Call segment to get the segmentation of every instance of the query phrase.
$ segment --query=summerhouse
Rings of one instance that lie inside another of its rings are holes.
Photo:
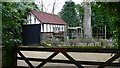
[[[65,32],[67,29],[67,23],[61,19],[58,15],[51,14],[43,12],[32,10],[29,12],[28,18],[27,16],[28,23],[26,24],[41,24],[41,28],[40,26],[41,30],[40,28],[41,32],[41,36],[42,38],[40,39],[46,38],[48,36],[52,37],[57,34],[60,36],[58,37],[63,37],[65,33]]]

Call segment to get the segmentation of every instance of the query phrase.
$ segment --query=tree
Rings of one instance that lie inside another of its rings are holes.
[[[89,2],[84,2],[84,18],[83,23],[84,35],[86,39],[91,39],[92,38],[92,34],[91,21],[91,3]]]
[[[107,29],[106,32],[107,38],[109,38],[113,36],[113,28],[110,27],[113,27],[113,19],[109,16],[108,15],[106,11],[105,10],[104,12],[105,8],[100,9],[100,5],[96,3],[91,3],[91,13],[92,11],[91,17],[91,21],[92,31],[92,35],[93,37],[101,35],[100,36],[106,35],[105,34],[105,25]],[[80,23],[82,23],[81,27],[83,27],[83,23],[84,13],[84,6],[82,2],[81,4],[77,4],[76,7],[79,18],[80,19]]]
[[[35,2],[39,8],[40,9],[43,11],[47,12],[48,13],[55,14],[55,10],[58,6],[59,4],[58,0],[36,0],[36,2]],[[51,7],[52,7],[52,8],[51,9]],[[48,9],[49,9],[49,10],[48,11]]]
[[[107,10],[105,11],[109,13],[108,14],[114,21],[114,27],[113,25],[114,31],[114,35],[113,40],[114,38],[117,42],[117,45],[120,50],[120,10],[119,5],[120,7],[120,2],[106,2],[104,3],[97,3],[101,5],[101,8],[105,8]]]
[[[78,14],[78,18],[80,22],[80,27],[84,28],[83,27],[83,22],[84,14],[84,10],[83,3],[79,4],[76,5],[76,10]]]
[[[111,17],[109,16],[108,15],[106,11],[103,11],[106,9],[102,8],[104,9],[100,9],[100,5],[96,4],[98,3],[93,3],[91,4],[92,10],[92,17],[91,21],[92,25],[92,32],[94,36],[98,36],[96,35],[100,36],[98,35],[103,36],[105,36],[105,26],[107,28],[106,31],[107,38],[108,40],[111,36],[112,38],[113,32],[113,28],[110,27],[113,27],[113,21]]]
[[[22,3],[16,2],[2,2],[2,9],[3,7],[2,12],[2,23],[3,21],[2,26],[2,44],[6,46],[13,46],[21,43],[21,23],[23,23],[28,22],[26,20],[27,14],[29,11],[30,10],[37,10],[38,9],[34,3],[30,2],[20,2]]]
[[[53,4],[52,13],[53,14],[54,14],[55,8],[55,7],[57,0],[55,0]]]
[[[17,2],[2,2],[2,44],[5,48],[3,52],[5,52],[2,54],[4,54],[2,59],[3,59],[2,67],[4,68],[8,67],[12,68],[16,67],[17,63],[16,65],[16,56],[17,58],[16,53],[16,49],[14,47],[17,45],[21,44],[21,37],[22,39],[21,32],[21,23],[23,23],[27,22],[26,20],[27,12],[28,14],[29,10],[33,10],[37,9],[36,5],[34,3],[30,2],[19,2],[21,3]]]
[[[75,8],[75,3],[72,1],[69,1],[65,2],[65,3],[63,7],[61,12],[59,12],[60,17],[66,22],[68,23],[68,26],[73,27],[80,26],[80,25],[77,14]]]

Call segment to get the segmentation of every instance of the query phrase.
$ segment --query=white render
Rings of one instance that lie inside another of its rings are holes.
[[[58,32],[65,31],[65,29],[66,25],[64,24],[53,24],[41,23],[30,11],[30,13],[27,18],[28,22],[27,24],[41,24],[41,32]]]

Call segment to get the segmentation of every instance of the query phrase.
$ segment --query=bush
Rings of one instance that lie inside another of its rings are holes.
[[[113,42],[109,40],[103,39],[99,39],[99,41],[101,44],[101,46],[109,45],[113,45]]]
[[[75,46],[79,43],[78,40],[79,39],[70,39],[69,42],[70,47],[71,46]]]
[[[45,43],[50,44],[54,46],[57,46],[61,44],[59,39],[49,38],[44,39],[41,43],[41,44]]]

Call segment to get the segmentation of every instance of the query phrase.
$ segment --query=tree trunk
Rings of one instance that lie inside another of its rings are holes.
[[[91,21],[91,6],[90,2],[84,2],[84,19],[83,23],[84,33],[85,38],[88,39],[92,38],[92,34]]]
[[[43,12],[43,0],[41,0],[41,9]]]
[[[55,7],[57,0],[54,0],[52,11],[52,13],[53,15],[55,11]]]

